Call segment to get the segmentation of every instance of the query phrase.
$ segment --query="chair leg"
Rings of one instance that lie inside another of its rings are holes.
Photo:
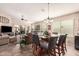
[[[42,49],[38,46],[34,45],[33,48],[33,54],[37,56],[41,56],[42,54]]]
[[[32,46],[33,50],[33,54],[37,56],[37,47],[34,43]]]
[[[42,48],[38,47],[40,48],[37,48],[37,55],[40,56],[42,55]]]
[[[66,51],[67,53],[66,43],[64,43],[62,47],[63,48],[62,51],[64,53],[62,53],[64,56]]]
[[[36,55],[36,47],[34,46],[32,46],[33,50],[33,55]]]
[[[65,55],[65,52],[63,44],[61,50],[62,55]]]
[[[56,50],[54,48],[54,56],[56,56]]]
[[[65,44],[65,49],[67,53],[66,43]]]
[[[47,53],[49,56],[54,55],[52,56],[56,56],[56,52],[54,48],[53,51],[48,51]]]
[[[61,55],[61,50],[59,45],[58,47],[58,53],[60,57]]]

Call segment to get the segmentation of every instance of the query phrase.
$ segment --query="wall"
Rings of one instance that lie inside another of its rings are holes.
[[[55,22],[59,22],[58,26],[60,29],[60,31],[58,32],[63,33],[68,33],[70,37],[72,37],[77,34],[78,30],[79,31],[78,27],[79,29],[79,21],[78,23],[79,19],[79,12],[75,12],[77,13],[74,13],[66,15],[59,17],[55,18],[53,22],[53,24],[55,20]],[[53,28],[53,27],[52,26],[52,28]]]
[[[0,11],[0,16],[2,16],[7,17],[10,21],[10,22],[6,24],[7,23],[0,23],[0,26],[4,25],[7,26],[12,26],[13,27],[12,31],[15,32],[16,26],[18,26],[23,25],[26,29],[27,32],[27,27],[31,25],[25,21],[20,20],[8,14],[1,10]]]
[[[64,33],[68,34],[69,37],[73,37],[75,35],[79,32],[79,12],[74,12],[76,13],[73,13],[61,16],[57,17],[54,18],[53,21],[50,22],[52,28],[51,29],[52,32],[57,32],[63,34]],[[42,31],[47,30],[47,23],[44,21],[40,21],[39,23],[41,27],[41,30],[44,30]]]

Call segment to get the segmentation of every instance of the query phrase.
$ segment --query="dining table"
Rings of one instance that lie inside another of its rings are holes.
[[[42,41],[49,42],[51,36],[52,37],[58,37],[58,40],[60,35],[51,34],[53,35],[50,36],[42,36],[40,37]]]

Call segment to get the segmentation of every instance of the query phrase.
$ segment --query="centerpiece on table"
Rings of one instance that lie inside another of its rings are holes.
[[[44,36],[48,37],[49,35],[48,31],[45,31],[44,34]]]

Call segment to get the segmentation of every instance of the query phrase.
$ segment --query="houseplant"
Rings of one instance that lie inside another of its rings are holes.
[[[25,39],[22,39],[20,42],[20,47],[22,48],[26,46],[26,42]]]
[[[45,31],[44,33],[44,37],[45,35],[46,37],[50,35],[49,34],[48,31]]]
[[[20,45],[21,49],[22,48],[26,47],[26,45],[30,44],[28,38],[24,36],[21,38]]]

